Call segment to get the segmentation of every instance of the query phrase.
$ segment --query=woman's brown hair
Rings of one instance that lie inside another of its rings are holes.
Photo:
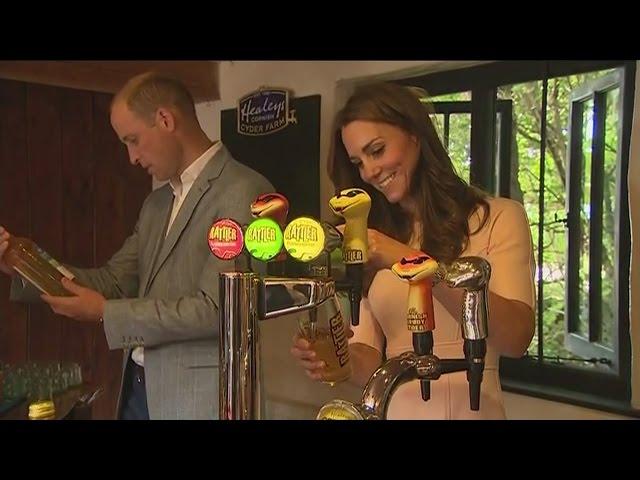
[[[357,167],[350,160],[342,141],[341,128],[356,120],[368,121],[393,125],[418,138],[421,146],[417,165],[410,186],[410,195],[414,198],[422,226],[421,250],[438,260],[447,263],[457,258],[467,246],[470,234],[468,220],[471,214],[481,206],[484,211],[478,229],[482,228],[488,220],[489,208],[485,193],[469,185],[458,176],[429,116],[429,110],[422,102],[415,90],[391,83],[376,83],[359,87],[336,115],[328,165],[328,173],[338,191],[345,188],[356,187],[366,190],[372,198],[372,206],[369,218],[369,226],[404,243],[409,243],[413,232],[413,219],[397,204],[390,204],[382,193],[362,180]]]

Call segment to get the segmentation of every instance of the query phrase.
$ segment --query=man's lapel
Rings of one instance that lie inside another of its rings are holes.
[[[198,204],[209,189],[214,181],[221,173],[223,168],[231,155],[222,144],[217,153],[212,157],[194,183],[183,203],[163,243],[145,287],[145,294],[147,293],[156,275],[173,250],[190,220]],[[160,233],[164,238],[164,231]],[[203,242],[207,240],[203,237]]]

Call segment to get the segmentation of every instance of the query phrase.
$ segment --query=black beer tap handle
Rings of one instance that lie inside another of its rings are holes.
[[[470,409],[474,411],[479,410],[480,402],[480,393],[484,367],[484,361],[486,353],[486,339],[471,340],[465,339],[463,348],[468,366],[467,373],[467,379],[469,383]]]
[[[349,283],[349,288],[348,286],[351,310],[351,322],[353,326],[359,325],[359,313],[360,303],[362,296],[363,268],[363,264],[346,264],[346,273]]]
[[[412,334],[413,347],[416,354],[421,355],[431,355],[433,352],[433,335],[431,330],[426,332],[420,332]],[[421,393],[423,401],[428,401],[430,398],[430,380],[426,379],[420,379],[421,389]]]

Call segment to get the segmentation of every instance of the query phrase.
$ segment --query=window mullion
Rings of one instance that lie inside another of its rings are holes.
[[[452,115],[448,112],[444,114],[444,144],[445,150],[449,151],[449,146],[450,124],[450,115]]]
[[[581,239],[581,226],[580,209],[582,189],[581,185],[583,157],[582,148],[583,113],[583,103],[575,100],[571,102],[569,135],[570,139],[570,152],[566,176],[568,188],[566,203],[567,207],[567,225],[568,229],[567,242],[567,277],[565,297],[566,311],[566,322],[565,341],[571,333],[579,332],[579,286],[580,282],[579,274]]]
[[[589,246],[589,342],[597,342],[601,340],[602,328],[602,226],[604,175],[604,143],[606,112],[606,92],[594,92],[592,158],[590,177],[591,192],[590,205],[589,232],[590,239]]]
[[[538,344],[538,359],[542,363],[544,354],[544,324],[543,320],[544,300],[544,281],[543,276],[544,254],[545,201],[544,196],[545,187],[546,139],[547,104],[548,84],[548,79],[544,78],[542,86],[542,97],[540,131],[540,165],[539,200],[538,205],[539,209],[538,234],[538,254],[537,263],[538,281],[537,304]]]

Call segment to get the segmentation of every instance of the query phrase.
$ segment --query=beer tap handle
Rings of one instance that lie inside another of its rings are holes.
[[[469,383],[470,408],[475,411],[479,410],[481,385],[483,377],[484,361],[486,354],[486,339],[488,335],[488,285],[491,273],[490,264],[484,259],[480,257],[463,257],[454,261],[447,269],[444,279],[450,288],[464,288],[462,317],[461,319],[464,342],[464,354],[468,364],[467,373],[467,379]]]
[[[433,335],[431,330],[426,332],[414,332],[412,335],[412,340],[415,353],[419,355],[431,355],[433,352]],[[430,398],[430,381],[427,379],[421,379],[420,382],[422,399],[427,402]]]
[[[342,233],[333,225],[327,222],[321,222],[325,235],[325,241],[324,252],[330,254],[337,248],[341,247],[344,241],[344,237]]]
[[[346,264],[346,273],[350,283],[349,294],[351,317],[351,322],[353,326],[359,325],[359,314],[360,304],[362,297],[363,271],[363,264]]]
[[[428,255],[422,254],[414,257],[404,258],[392,266],[392,270],[399,278],[408,282],[409,286],[407,313],[407,327],[412,333],[413,346],[416,354],[423,356],[433,354],[433,331],[435,327],[432,290],[432,276],[438,271],[438,263]],[[428,379],[421,379],[421,392],[424,402],[430,399],[430,384]]]
[[[474,411],[479,410],[480,404],[480,399],[481,385],[483,377],[484,363],[484,358],[486,354],[486,339],[472,340],[464,339],[464,353],[468,363],[467,378],[469,385],[470,409]]]
[[[324,234],[323,247],[318,257],[306,263],[302,276],[316,278],[327,278],[332,277],[332,264],[331,260],[332,252],[342,245],[342,234],[332,225],[327,222],[320,222],[321,227]]]
[[[367,192],[358,188],[349,188],[342,191],[330,199],[329,204],[335,214],[344,218],[346,223],[343,238],[342,252],[346,275],[351,285],[349,293],[351,308],[351,323],[355,326],[359,324],[359,311],[362,294],[363,272],[363,264],[368,260],[368,241],[367,222],[371,204],[371,199]]]
[[[269,218],[275,221],[283,231],[287,221],[289,207],[289,203],[285,196],[279,193],[274,192],[259,195],[252,203],[250,207],[253,218]],[[287,254],[283,248],[276,257],[267,263],[267,275],[274,276],[284,277],[286,274],[286,266]]]

